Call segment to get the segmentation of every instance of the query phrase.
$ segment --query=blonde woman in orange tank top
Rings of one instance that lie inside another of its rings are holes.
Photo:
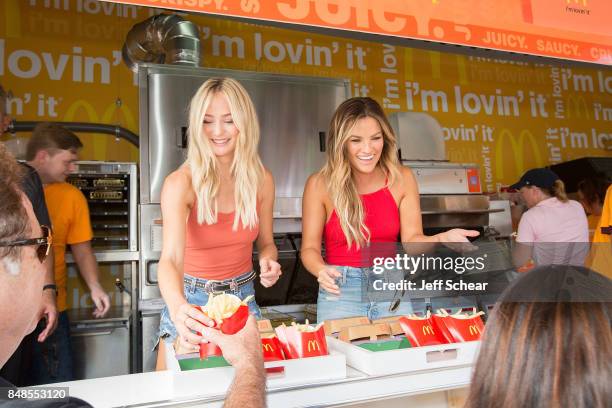
[[[163,247],[158,269],[159,286],[166,305],[162,312],[159,337],[168,343],[179,337],[183,346],[196,351],[204,338],[194,332],[204,332],[211,321],[194,306],[205,304],[210,293],[224,292],[235,294],[242,298],[254,293],[252,256],[253,242],[258,246],[261,285],[268,288],[276,283],[281,273],[273,237],[272,225],[274,198],[274,182],[271,174],[263,165],[258,155],[259,125],[253,104],[246,91],[237,81],[227,78],[213,78],[206,81],[197,91],[190,103],[187,159],[183,165],[167,177],[162,190],[161,201],[163,224]],[[157,369],[165,369],[164,347],[159,347]],[[262,315],[253,300],[248,307],[257,318]]]

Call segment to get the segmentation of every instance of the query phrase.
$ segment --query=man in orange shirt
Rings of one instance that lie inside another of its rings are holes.
[[[57,307],[59,314],[57,329],[45,342],[35,345],[31,384],[41,384],[73,380],[69,332],[69,323],[66,312],[67,306],[66,282],[67,278],[65,258],[66,245],[69,245],[81,275],[91,291],[91,297],[95,306],[94,317],[101,317],[106,314],[110,306],[110,298],[100,284],[97,263],[91,246],[92,232],[86,199],[80,191],[70,184],[65,182],[67,177],[74,169],[78,151],[83,145],[75,134],[60,126],[50,123],[41,123],[35,129],[32,137],[28,142],[26,156],[29,165],[37,171],[44,185],[45,198],[52,224],[54,239],[53,243],[55,279],[57,287]]]

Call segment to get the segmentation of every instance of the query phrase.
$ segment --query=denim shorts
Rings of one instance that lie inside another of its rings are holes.
[[[391,292],[378,294],[367,289],[374,279],[382,279],[388,281],[400,281],[403,277],[403,272],[387,272],[383,275],[377,275],[372,272],[372,268],[361,268],[346,266],[333,266],[343,275],[335,280],[340,290],[340,295],[334,295],[319,287],[317,306],[317,322],[320,323],[326,320],[357,316],[365,316],[372,320],[385,317],[399,315],[397,316],[412,314],[413,308],[409,298],[404,294]],[[394,311],[390,310],[394,299],[401,298],[399,305]]]
[[[196,287],[196,282],[206,283],[207,279],[196,278],[186,274],[184,276],[190,283],[185,282],[184,289],[185,296],[188,303],[201,306],[206,305],[209,295],[200,287]],[[173,343],[177,336],[177,331],[171,319],[167,305],[162,310],[160,318],[160,323],[158,337],[168,343]],[[237,295],[240,299],[244,299],[250,295],[255,295],[253,280],[241,286],[234,290],[225,291],[225,293]],[[261,311],[253,298],[248,304],[250,313],[254,315],[257,319],[261,319]],[[253,272],[247,272],[232,279],[239,279],[247,276]],[[221,282],[226,283],[230,282],[232,278]]]

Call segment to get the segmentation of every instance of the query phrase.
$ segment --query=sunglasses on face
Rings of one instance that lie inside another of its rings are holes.
[[[51,247],[52,242],[52,238],[51,233],[49,227],[42,225],[41,228],[43,236],[39,238],[35,238],[19,240],[11,242],[0,242],[0,247],[7,247],[30,246],[37,246],[36,250],[37,256],[40,262],[43,263],[48,255]]]

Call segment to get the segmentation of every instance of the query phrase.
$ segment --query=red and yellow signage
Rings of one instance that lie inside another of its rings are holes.
[[[447,157],[452,162],[479,164],[482,189],[490,193],[516,181],[526,169],[588,156],[609,156],[612,152],[612,69],[606,66],[579,67],[507,60],[423,50],[370,41],[363,41],[227,20],[208,15],[184,15],[199,27],[202,49],[201,66],[272,73],[349,79],[351,96],[371,96],[380,102],[387,113],[402,111],[422,112],[432,116],[441,126]],[[30,1],[6,0],[0,3],[0,55],[0,83],[15,94],[8,107],[10,114],[18,120],[43,120],[99,122],[122,126],[138,134],[138,91],[135,75],[122,63],[121,50],[127,33],[133,25],[160,11],[155,9],[95,0]],[[83,160],[138,161],[138,150],[126,142],[103,135],[83,135]],[[512,19],[523,14],[509,6],[506,1],[487,2],[477,11],[478,2],[462,1],[470,4],[482,22],[498,19],[496,27],[509,31]],[[450,19],[452,13],[436,9],[440,5],[457,3],[449,0],[436,0],[422,9],[439,20]],[[229,11],[239,3],[226,0],[208,0],[197,3],[204,7],[227,6]],[[23,150],[25,134],[1,137],[17,150]],[[275,4],[297,10],[302,1],[261,2],[260,10]],[[503,18],[492,11],[493,4],[508,5],[508,11]],[[533,21],[540,21],[540,2],[531,1]],[[186,5],[188,1],[168,1],[155,4],[168,7]],[[474,19],[471,15],[461,14],[459,5],[455,12],[469,25]],[[410,7],[400,4],[417,2],[382,2],[383,7]],[[587,0],[588,8],[601,3]],[[330,0],[329,12],[338,12]],[[557,28],[549,27],[548,32],[558,34]],[[310,1],[311,12],[318,4]],[[374,12],[367,12],[367,18],[374,18]],[[384,13],[388,21],[394,14]],[[562,0],[564,6],[575,7]]]
[[[362,32],[456,44],[605,64],[612,65],[612,35],[609,18],[612,14],[612,3],[607,0],[417,0],[406,1],[386,0],[286,0],[282,1],[240,0],[108,0],[120,3],[239,17]]]

